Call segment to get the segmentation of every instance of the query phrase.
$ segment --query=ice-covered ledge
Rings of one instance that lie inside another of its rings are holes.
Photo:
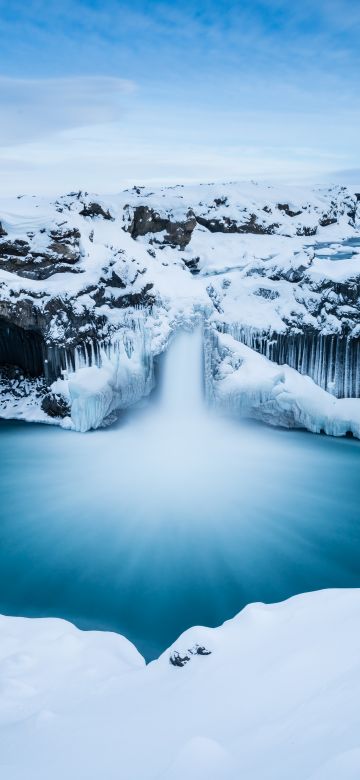
[[[305,376],[287,365],[279,365],[230,336],[211,329],[208,334],[206,383],[208,399],[217,407],[236,412],[239,416],[261,420],[267,424],[289,428],[303,428],[316,433],[322,432],[334,436],[343,436],[351,432],[356,438],[360,438],[360,398],[337,398],[317,385],[309,376]]]
[[[358,704],[360,697],[360,590],[342,589],[303,594],[276,605],[253,604],[218,629],[196,627],[185,632],[159,659],[146,666],[136,649],[125,638],[111,633],[83,632],[63,620],[0,617],[0,670],[2,685],[0,704],[0,774],[8,780],[56,780],[85,778],[89,780],[152,780],[163,778],[167,780],[236,780],[243,778],[259,780],[354,780],[360,776],[360,712]],[[172,652],[191,658],[181,669],[168,662]],[[188,652],[197,645],[212,652],[208,655]]]

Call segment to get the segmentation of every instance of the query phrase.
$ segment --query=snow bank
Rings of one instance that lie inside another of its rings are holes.
[[[5,780],[86,780],[166,780],[240,780],[354,780],[360,776],[360,713],[358,704],[360,695],[360,592],[356,590],[332,590],[302,595],[276,605],[253,604],[218,629],[195,627],[184,633],[168,652],[146,667],[134,647],[119,635],[79,631],[63,620],[43,619],[0,618],[0,670],[2,685],[0,704],[0,771]],[[182,668],[169,664],[169,654],[176,651],[191,658]],[[196,644],[206,647],[212,654],[188,653]]]
[[[207,374],[207,393],[210,400],[218,406],[227,409],[234,410],[244,417],[259,419],[271,425],[293,428],[304,428],[317,433],[322,431],[332,436],[342,436],[351,431],[355,437],[360,438],[360,399],[351,398],[338,399],[318,386],[310,377],[303,375],[286,365],[278,365],[227,334],[222,334],[212,331],[209,340],[210,341]]]

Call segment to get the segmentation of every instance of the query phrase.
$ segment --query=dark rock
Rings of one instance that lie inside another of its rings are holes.
[[[175,651],[170,655],[169,660],[170,664],[177,667],[181,667],[185,666],[186,663],[190,661],[190,657],[186,655],[184,656],[180,656],[180,654],[176,651]]]
[[[195,645],[196,646],[189,651],[190,652],[196,655],[207,656],[211,654],[211,651],[207,649],[203,646]]]
[[[105,316],[85,309],[78,310],[74,305],[76,298],[57,296],[44,300],[40,295],[38,300],[33,296],[19,298],[15,296],[10,300],[0,300],[0,333],[2,326],[18,328],[21,333],[13,332],[11,356],[0,352],[0,362],[24,365],[15,355],[29,356],[31,366],[34,361],[34,349],[36,358],[34,375],[44,375],[49,384],[59,377],[67,362],[73,365],[74,349],[86,341],[95,345],[102,339],[107,320]],[[28,350],[24,351],[23,341],[31,337]],[[48,334],[53,330],[61,335],[55,340]],[[9,347],[8,334],[6,330],[3,346]],[[83,292],[91,294],[90,288]],[[15,348],[19,351],[14,354]]]
[[[257,218],[255,214],[251,214],[246,222],[240,223],[225,216],[220,219],[208,218],[197,216],[196,219],[198,223],[213,233],[249,233],[263,235],[269,235],[274,233],[279,226],[278,222],[270,225],[263,225],[257,222]]]
[[[88,204],[84,204],[83,209],[78,213],[83,216],[92,218],[97,217],[101,217],[106,220],[114,221],[114,219],[110,214],[109,210],[105,211],[100,204],[95,202],[91,202]]]
[[[17,239],[12,242],[10,241],[6,241],[0,242],[0,258],[4,257],[8,258],[13,257],[25,257],[30,251],[30,245],[26,241]]]
[[[113,306],[117,308],[138,307],[149,307],[153,305],[155,301],[154,296],[148,294],[153,287],[153,283],[149,283],[144,286],[140,292],[135,293],[131,293],[127,295],[123,295],[113,300]]]
[[[80,237],[81,239],[80,231],[76,228],[65,230],[55,230],[51,231],[50,235],[52,239],[52,242],[49,246],[49,251],[59,256],[62,262],[73,265],[80,260]]]
[[[107,286],[112,288],[121,289],[125,289],[126,285],[118,274],[114,271],[112,271],[112,274],[104,280]]]
[[[0,224],[0,237],[6,236],[7,234],[7,233],[3,227],[1,221]]]
[[[155,299],[153,295],[149,295],[150,290],[154,287],[153,283],[148,283],[138,292],[131,292],[128,294],[120,295],[111,297],[111,304],[113,308],[125,308],[134,307],[151,308],[155,302]],[[103,285],[95,290],[92,296],[97,305],[101,306],[107,303],[108,304],[110,299],[106,295],[106,286]]]
[[[65,230],[57,229],[50,232],[50,241],[47,251],[40,251],[32,249],[31,243],[16,238],[13,242],[6,240],[0,242],[0,268],[16,274],[21,277],[40,280],[45,279],[55,273],[69,271],[69,266],[75,265],[81,257],[79,248],[80,232],[76,228]],[[30,238],[34,237],[29,234]]]
[[[0,317],[0,365],[11,366],[21,368],[29,375],[34,377],[42,375],[44,362],[43,361],[44,349],[43,340],[40,334],[36,330],[23,328],[13,322],[10,322]]]
[[[298,236],[311,236],[316,235],[317,231],[317,226],[312,227],[306,226],[302,226],[298,228],[297,227],[296,234]]]
[[[200,257],[196,257],[189,259],[185,259],[184,257],[184,262],[186,266],[194,276],[198,274],[200,269],[199,268]]]
[[[70,415],[70,407],[67,400],[62,395],[53,393],[49,393],[42,399],[41,407],[46,414],[52,418],[64,418]]]
[[[207,656],[211,654],[211,651],[207,649],[203,646],[197,644],[193,647],[188,649],[188,655],[181,656],[179,652],[175,651],[170,655],[169,660],[170,664],[177,667],[182,667],[191,660],[191,656],[197,655],[202,656]]]
[[[284,212],[287,216],[291,217],[295,217],[300,215],[303,212],[301,210],[295,211],[293,211],[290,209],[288,204],[277,204],[278,209]]]
[[[323,218],[319,220],[319,224],[321,227],[325,227],[336,223],[337,221],[338,220],[334,217],[332,217],[324,216]]]
[[[50,235],[54,242],[58,242],[62,245],[66,244],[73,245],[79,242],[81,236],[80,232],[78,228],[72,228],[61,230],[59,225],[59,229],[54,229],[50,231]]]
[[[178,246],[184,248],[190,242],[192,233],[196,225],[196,219],[191,211],[188,212],[186,220],[182,222],[176,221],[172,221],[170,217],[162,217],[155,211],[151,208],[146,206],[139,206],[134,209],[132,221],[127,229],[135,240],[138,236],[144,236],[150,233],[157,233],[165,231],[164,243],[174,247]]]

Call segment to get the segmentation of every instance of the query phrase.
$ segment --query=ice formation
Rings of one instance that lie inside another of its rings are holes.
[[[234,412],[245,418],[254,418],[272,425],[277,425],[289,428],[304,428],[317,433],[321,432],[335,436],[343,436],[349,433],[360,439],[360,407],[359,400],[355,398],[337,398],[324,390],[309,377],[303,375],[287,365],[279,365],[227,334],[220,334],[213,329],[207,335],[206,385],[208,401],[218,407]]]
[[[105,424],[112,412],[127,408],[149,393],[154,385],[153,357],[147,341],[147,334],[143,318],[140,314],[108,343],[98,345],[87,351],[77,346],[71,360],[66,360],[66,369],[62,370],[63,378],[55,381],[50,387],[50,391],[68,400],[70,409],[72,426],[76,431],[85,432]]]

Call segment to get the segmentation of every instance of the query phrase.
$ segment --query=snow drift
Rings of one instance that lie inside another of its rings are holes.
[[[360,775],[359,727],[360,657],[360,595],[358,590],[331,590],[302,595],[276,605],[253,604],[242,611],[237,617],[216,629],[198,627],[187,630],[158,660],[146,666],[135,648],[123,637],[108,633],[82,632],[63,620],[0,618],[0,663],[2,686],[0,705],[0,769],[5,780],[61,780],[65,777],[114,780],[166,780],[237,780],[242,777],[257,780],[354,780]],[[190,659],[181,667],[169,663],[171,654],[177,653]],[[207,655],[194,652],[196,647],[206,647]]]

